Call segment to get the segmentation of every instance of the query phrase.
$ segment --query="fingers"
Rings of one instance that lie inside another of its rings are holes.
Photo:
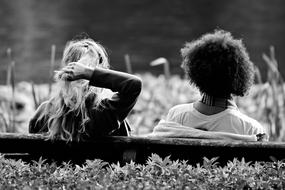
[[[71,81],[76,80],[76,78],[74,74],[72,73],[63,73],[62,75],[62,79],[67,81]]]
[[[69,65],[64,67],[59,71],[58,72],[59,79],[60,78],[64,80],[69,80],[69,81],[73,80],[74,76],[74,67],[75,66]]]
[[[72,62],[68,63],[69,64],[65,67],[71,67],[75,68],[81,66],[82,64],[78,62]]]
[[[68,81],[73,81],[74,80],[74,76],[71,74],[67,74],[65,79]]]
[[[70,62],[70,64],[69,62],[67,66],[73,66],[77,63],[75,62]]]
[[[68,73],[69,74],[73,73],[73,68],[69,67],[65,67],[61,69],[64,73]]]
[[[59,77],[65,80],[71,80],[69,81],[76,80],[80,79],[81,75],[80,74],[82,70],[82,67],[80,63],[74,62],[72,62],[68,64],[60,70],[61,74],[60,76],[59,74]]]
[[[63,71],[69,73],[74,71],[75,68],[76,70],[76,63],[74,62],[69,63],[67,66],[66,66],[61,69]]]
[[[76,65],[73,63],[71,63],[66,66],[64,67],[67,68],[74,69]]]

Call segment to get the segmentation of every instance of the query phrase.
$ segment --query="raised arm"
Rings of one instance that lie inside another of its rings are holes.
[[[113,92],[117,92],[109,99],[103,100],[104,105],[114,113],[117,117],[117,119],[121,121],[125,119],[128,114],[134,106],[142,88],[142,83],[141,79],[133,75],[117,71],[106,69],[96,67],[95,69],[86,66],[78,62],[74,62],[69,64],[69,65],[62,69],[63,74],[67,74],[67,80],[72,80],[85,79],[90,81],[90,85],[98,87],[111,89]]]
[[[141,79],[133,75],[117,71],[98,68],[96,68],[93,72],[90,78],[90,85],[98,87],[111,89],[113,92],[117,92],[109,99],[105,99],[104,104],[110,109],[114,111],[120,121],[124,120],[128,114],[134,106],[142,88],[142,83]]]

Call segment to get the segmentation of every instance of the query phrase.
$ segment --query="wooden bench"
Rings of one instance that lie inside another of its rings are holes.
[[[28,135],[8,133],[2,133],[0,136],[0,151],[5,157],[10,158],[21,159],[25,161],[37,160],[41,157],[48,160],[61,162],[69,160],[74,163],[84,163],[86,159],[93,159],[98,158],[110,162],[119,162],[123,163],[132,160],[138,163],[145,163],[149,156],[153,153],[159,154],[162,158],[171,155],[170,159],[188,160],[188,163],[194,164],[202,161],[204,157],[210,158],[219,157],[218,162],[225,163],[229,160],[245,158],[245,161],[271,161],[271,156],[279,160],[285,159],[285,143],[269,142],[249,142],[233,141],[217,140],[195,139],[171,138],[153,138],[131,137],[104,137],[85,142],[77,142],[67,143],[61,140],[51,141],[41,135]]]

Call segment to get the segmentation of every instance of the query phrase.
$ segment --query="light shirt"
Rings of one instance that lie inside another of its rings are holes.
[[[244,135],[252,135],[262,133],[266,133],[264,128],[262,127],[260,123],[253,119],[240,112],[235,104],[223,111],[216,114],[210,115],[206,115],[201,113],[193,107],[193,103],[188,104],[182,104],[175,106],[169,110],[169,112],[167,116],[166,121],[176,122],[182,125],[190,127],[209,131],[213,131],[226,132]]]

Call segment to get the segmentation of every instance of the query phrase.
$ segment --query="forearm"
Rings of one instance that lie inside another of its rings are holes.
[[[110,109],[117,117],[121,121],[125,119],[130,111],[134,106],[139,95],[141,91],[142,85],[141,79],[133,75],[121,72],[111,70],[103,69],[96,68],[93,73],[89,84],[98,87],[111,89],[113,92],[117,92],[109,99],[105,99],[104,102],[106,109]]]
[[[141,79],[133,75],[122,72],[112,70],[97,68],[94,70],[88,70],[86,76],[88,76],[90,81],[90,85],[98,87],[111,89],[114,92],[118,92],[121,94],[129,94],[127,95],[133,94],[140,93],[142,87],[142,83]]]

